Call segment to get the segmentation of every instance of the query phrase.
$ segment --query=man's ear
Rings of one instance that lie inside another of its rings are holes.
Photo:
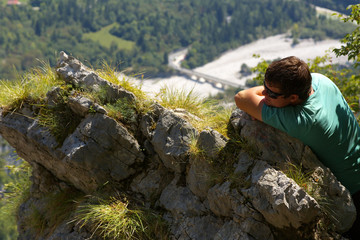
[[[289,96],[290,102],[291,104],[295,105],[299,103],[300,99],[298,95],[297,94],[293,94]]]

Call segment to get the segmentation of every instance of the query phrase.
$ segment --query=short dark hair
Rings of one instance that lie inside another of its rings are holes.
[[[308,98],[310,91],[311,87],[312,79],[308,65],[305,62],[294,56],[290,56],[273,62],[269,65],[265,73],[265,81],[269,84],[281,89],[281,92],[287,97],[293,94],[298,95],[300,99],[305,100]]]

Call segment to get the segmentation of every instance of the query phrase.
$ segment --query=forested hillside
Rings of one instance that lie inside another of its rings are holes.
[[[358,4],[360,2],[357,0],[304,0],[307,2],[315,5],[333,10],[335,10],[345,14],[349,14],[351,11],[346,8],[350,5]]]
[[[184,65],[191,68],[201,65],[211,60],[224,51],[266,36],[286,32],[292,29],[296,29],[294,37],[313,37],[319,40],[327,37],[340,38],[352,30],[352,26],[322,17],[317,18],[314,8],[309,4],[303,1],[271,0],[227,0],[223,1],[209,0],[200,1],[196,0],[154,0],[150,1],[142,0],[104,0],[100,3],[96,0],[79,0],[75,1],[67,0],[58,1],[54,0],[32,0],[22,1],[21,5],[6,5],[7,1],[3,0],[0,12],[0,79],[12,79],[17,72],[21,72],[35,65],[40,65],[34,59],[49,61],[53,65],[58,52],[64,50],[81,59],[86,59],[94,67],[98,67],[102,60],[117,66],[122,70],[130,68],[131,72],[139,73],[154,74],[167,72],[167,57],[169,52],[182,47],[192,46],[191,50]]]

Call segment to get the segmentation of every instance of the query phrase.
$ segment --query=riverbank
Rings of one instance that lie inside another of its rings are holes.
[[[296,56],[306,61],[313,59],[318,56],[322,56],[328,53],[332,58],[333,63],[345,63],[348,59],[345,57],[336,58],[334,53],[330,52],[332,48],[339,48],[341,45],[340,41],[331,39],[316,42],[312,40],[301,40],[299,44],[292,46],[292,39],[287,37],[284,33],[256,41],[252,43],[244,45],[236,49],[226,52],[217,59],[203,66],[197,68],[194,70],[223,79],[244,85],[247,78],[240,78],[239,72],[242,64],[246,64],[250,67],[255,67],[262,59],[271,60],[288,56]],[[210,95],[214,95],[222,90],[208,83],[199,82],[183,76],[174,76],[167,78],[144,79],[143,81],[137,80],[137,84],[142,84],[142,89],[150,94],[157,94],[162,86],[166,86],[188,90],[192,89],[200,95],[205,97]],[[253,54],[260,55],[260,58],[253,57]]]

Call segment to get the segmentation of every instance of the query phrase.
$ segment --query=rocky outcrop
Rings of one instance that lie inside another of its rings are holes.
[[[110,195],[122,192],[142,201],[146,207],[154,209],[168,222],[170,230],[170,239],[196,239],[200,240],[219,239],[319,239],[322,234],[328,237],[334,237],[350,228],[355,217],[355,209],[349,193],[326,167],[319,162],[311,150],[300,142],[273,128],[251,118],[239,110],[233,112],[229,124],[232,134],[242,141],[237,150],[225,155],[228,158],[220,158],[221,151],[225,151],[234,139],[224,137],[213,129],[209,129],[198,132],[183,115],[154,103],[151,111],[137,117],[137,122],[133,126],[129,126],[108,116],[104,108],[85,97],[69,96],[68,107],[80,120],[74,131],[69,133],[61,144],[55,138],[46,128],[39,124],[34,111],[30,108],[11,113],[2,112],[0,120],[0,133],[33,168],[32,187],[30,197],[21,207],[19,213],[19,239],[83,239],[96,238],[85,228],[81,228],[67,219],[55,229],[45,230],[41,236],[34,235],[29,224],[25,220],[31,206],[42,209],[44,196],[48,193],[66,191],[71,188],[89,195],[99,191],[106,191]],[[119,86],[109,83],[77,60],[62,53],[56,71],[64,81],[87,91],[97,91],[101,88],[106,89],[107,98],[110,103],[123,98],[136,102],[135,95]],[[301,186],[285,174],[291,166],[298,166],[308,173],[308,186]],[[214,171],[219,171],[228,162],[233,163],[228,177],[221,181],[214,180]],[[197,146],[205,152],[200,156],[189,154],[190,142],[197,139]],[[48,93],[48,104],[56,104],[57,90]],[[325,231],[318,227],[319,222],[334,226]],[[212,162],[225,161],[215,166]],[[327,211],[329,205],[332,211]]]

